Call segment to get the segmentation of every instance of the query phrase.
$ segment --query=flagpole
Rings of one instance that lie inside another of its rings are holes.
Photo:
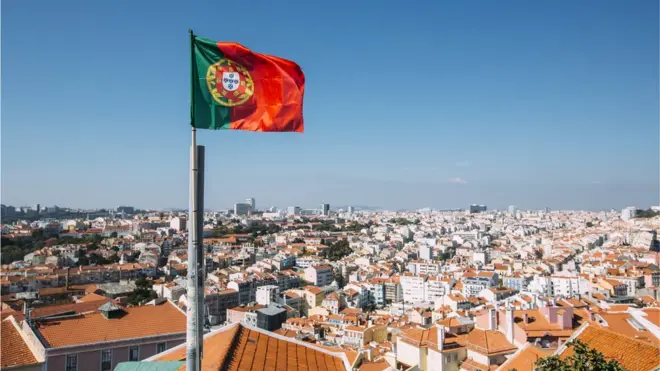
[[[194,73],[193,69],[194,53],[194,36],[191,29],[190,31],[191,65],[190,67],[191,79],[191,114],[192,140],[190,152],[190,173],[189,206],[188,239],[187,300],[186,356],[186,369],[190,371],[200,371],[201,367],[201,359],[199,339],[201,327],[199,323],[199,288],[198,281],[199,267],[197,246],[198,242],[198,218],[198,154],[196,140],[196,129],[194,125],[194,84]]]

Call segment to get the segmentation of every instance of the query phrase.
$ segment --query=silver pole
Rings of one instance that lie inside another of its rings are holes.
[[[200,371],[199,352],[199,346],[198,285],[197,236],[197,208],[198,203],[197,168],[198,163],[196,139],[196,129],[193,125],[192,130],[192,140],[190,160],[190,189],[188,233],[188,264],[187,287],[187,320],[186,343],[186,369],[190,371]]]
[[[205,252],[203,242],[204,206],[204,184],[205,146],[197,145],[197,155],[196,206],[196,223],[195,246],[197,254],[197,299],[198,305],[197,309],[198,321],[198,349],[197,347],[198,354],[197,359],[199,366],[198,370],[202,370],[201,366],[203,355],[203,341],[205,318],[205,308],[204,301],[205,291],[204,287],[205,283]]]

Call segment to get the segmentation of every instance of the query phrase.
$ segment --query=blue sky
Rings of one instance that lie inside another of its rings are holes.
[[[200,131],[197,140],[207,148],[206,207],[225,208],[248,197],[256,197],[258,206],[315,206],[319,203],[369,205],[391,208],[464,207],[470,203],[483,203],[497,209],[512,204],[525,208],[604,209],[659,204],[658,1],[419,1],[413,5],[395,1],[252,1],[247,3],[156,1],[2,1],[2,127],[1,150],[2,202],[6,204],[40,204],[81,207],[115,207],[121,203],[144,207],[186,207],[188,194],[189,108],[189,50],[187,29],[211,39],[239,42],[254,50],[296,60],[306,73],[305,134]]]

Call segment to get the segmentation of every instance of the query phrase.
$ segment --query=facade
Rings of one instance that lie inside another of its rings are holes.
[[[322,215],[327,216],[329,215],[330,207],[330,205],[326,203],[323,203],[321,206]]]
[[[250,207],[250,211],[256,211],[256,202],[255,198],[248,198],[247,197],[246,202]]]
[[[246,203],[238,203],[234,204],[234,215],[241,215],[246,216],[244,215],[249,215],[251,208],[250,204]]]
[[[170,229],[172,229],[178,232],[179,231],[185,231],[187,228],[187,224],[186,226],[187,221],[185,217],[175,217],[170,220]]]
[[[320,286],[318,287],[329,285],[333,280],[333,268],[328,265],[318,265],[314,266],[311,266],[305,269],[305,280],[311,283],[315,286]]]
[[[274,304],[261,309],[256,312],[257,316],[257,327],[269,331],[274,331],[282,327],[282,325],[287,319],[287,311],[282,307]]]
[[[279,287],[276,285],[268,285],[266,286],[262,286],[257,288],[256,295],[256,299],[257,303],[263,305],[267,306],[273,303],[276,303],[279,292]]]
[[[623,209],[621,213],[621,219],[625,220],[629,220],[635,217],[636,215],[636,208],[634,207],[627,207]]]
[[[239,294],[236,290],[228,289],[220,292],[205,295],[204,300],[210,326],[211,325],[216,325],[224,323],[227,321],[227,309],[235,307],[239,305]]]
[[[301,211],[301,208],[297,206],[289,206],[287,209],[287,215],[290,216],[300,215]]]
[[[186,315],[171,302],[167,301],[160,304],[129,308],[123,308],[108,302],[96,311],[34,323],[23,322],[22,330],[31,347],[45,359],[45,368],[51,371],[96,371],[110,371],[120,362],[142,360],[185,342]]]
[[[420,302],[425,300],[425,283],[426,279],[424,276],[410,275],[404,275],[400,277],[400,282],[402,290],[403,296],[403,301],[407,303],[411,303]]]

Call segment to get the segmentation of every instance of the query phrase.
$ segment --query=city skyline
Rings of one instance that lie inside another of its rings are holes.
[[[227,19],[221,28],[205,3],[158,7],[143,3],[133,4],[128,12],[116,3],[74,1],[63,4],[41,3],[39,13],[25,2],[3,2],[2,202],[7,204],[44,203],[96,207],[101,196],[104,204],[130,203],[147,207],[185,207],[188,203],[188,28],[214,39],[240,42],[253,49],[297,60],[308,78],[305,106],[306,134],[202,133],[197,140],[207,148],[205,205],[212,208],[228,207],[249,194],[259,195],[261,205],[315,204],[324,199],[331,204],[366,204],[385,208],[460,207],[475,202],[503,208],[512,203],[523,208],[602,209],[659,204],[660,164],[658,153],[658,4],[653,2],[607,3],[596,1],[538,3],[512,2],[505,12],[498,4],[480,5],[422,3],[404,10],[395,2],[381,2],[376,14],[369,4],[336,3],[327,8],[302,2],[286,9],[264,1],[252,9],[248,28],[240,17]],[[395,69],[411,82],[404,86],[389,77]],[[40,74],[44,55],[48,55],[48,72]],[[36,84],[39,88],[39,109],[34,109]],[[334,31],[335,19],[342,19],[343,28]],[[116,28],[116,18],[121,17],[125,26]],[[38,49],[26,40],[40,40]],[[409,84],[418,93],[406,93]]]

